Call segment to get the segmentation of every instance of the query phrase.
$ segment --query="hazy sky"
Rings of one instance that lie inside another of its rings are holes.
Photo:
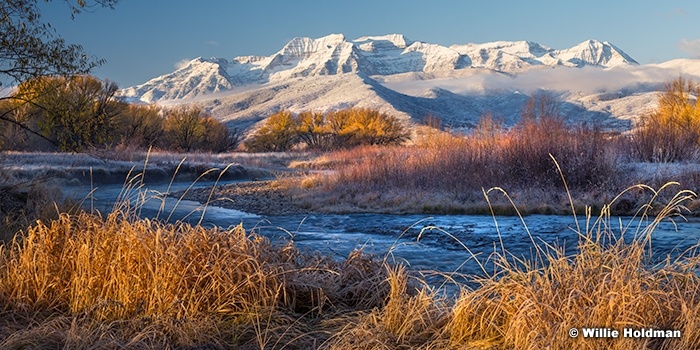
[[[69,42],[83,45],[86,51],[108,61],[94,72],[98,77],[112,80],[125,87],[145,82],[149,79],[172,71],[178,62],[200,56],[230,58],[241,55],[271,55],[293,38],[299,36],[319,37],[334,33],[343,33],[349,40],[366,35],[401,33],[414,40],[446,45],[484,42],[500,40],[530,40],[557,49],[568,48],[588,39],[610,41],[641,63],[653,63],[681,57],[700,57],[700,0],[629,1],[625,0],[585,1],[547,0],[529,1],[516,0],[486,1],[418,1],[410,0],[384,1],[380,0],[328,1],[295,0],[247,1],[121,0],[114,9],[100,9],[92,13],[84,13],[71,20],[66,4],[59,0],[48,4],[41,3],[45,19]]]

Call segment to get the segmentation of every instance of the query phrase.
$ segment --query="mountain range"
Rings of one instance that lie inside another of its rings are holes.
[[[655,107],[658,93],[666,82],[681,74],[700,78],[700,60],[675,60],[659,64],[641,65],[619,48],[608,42],[589,40],[567,49],[558,50],[530,41],[509,41],[445,46],[411,40],[400,34],[369,36],[349,40],[339,33],[319,38],[295,38],[271,56],[240,56],[229,60],[221,58],[195,58],[175,71],[119,92],[127,100],[168,105],[183,103],[197,103],[231,126],[247,129],[279,109],[323,111],[354,106],[375,108],[394,115],[409,123],[420,122],[429,115],[441,118],[444,124],[456,128],[473,127],[483,113],[490,113],[511,124],[516,120],[525,102],[532,94],[544,91],[556,98],[564,115],[572,121],[595,122],[609,129],[624,130],[631,128],[636,118]]]

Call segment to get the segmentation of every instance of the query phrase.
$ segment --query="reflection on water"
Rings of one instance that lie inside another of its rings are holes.
[[[210,205],[204,211],[200,203],[168,197],[164,202],[159,197],[169,188],[167,184],[149,186],[146,197],[129,196],[133,201],[142,202],[140,216],[145,217],[187,221],[194,224],[213,225],[225,228],[241,224],[249,231],[253,231],[270,238],[273,242],[293,240],[300,249],[314,251],[345,258],[351,250],[359,248],[392,261],[401,261],[418,270],[475,275],[493,274],[494,265],[489,258],[491,254],[504,248],[514,258],[529,258],[536,256],[533,241],[545,250],[547,245],[561,248],[567,253],[573,253],[579,239],[573,216],[555,216],[533,215],[522,219],[515,217],[498,217],[496,222],[491,216],[459,215],[391,215],[381,214],[260,216]],[[655,260],[662,260],[668,256],[675,257],[697,244],[700,239],[700,221],[692,219],[688,222],[681,220],[662,222],[652,236],[651,248]],[[92,196],[86,197],[89,188],[73,188],[68,191],[76,198],[85,198],[84,207],[105,212],[112,210],[115,200],[122,192],[122,186],[108,185],[96,189]],[[614,235],[631,239],[638,228],[639,221],[634,221],[630,218],[612,219]],[[178,183],[172,186],[171,191],[185,190],[191,185]],[[579,217],[579,226],[586,227],[585,219]],[[195,187],[212,185],[203,181]]]

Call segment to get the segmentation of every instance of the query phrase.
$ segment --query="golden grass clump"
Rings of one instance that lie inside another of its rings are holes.
[[[274,277],[282,261],[271,261],[273,254],[268,243],[260,237],[248,239],[241,226],[228,231],[207,229],[183,224],[167,225],[149,220],[127,221],[118,214],[109,214],[105,220],[97,216],[83,213],[76,216],[63,215],[55,221],[30,227],[22,240],[15,240],[3,257],[4,277],[2,283],[2,295],[12,305],[30,310],[38,310],[50,308],[65,309],[73,314],[94,313],[98,319],[117,319],[137,315],[185,318],[201,313],[243,313],[272,306],[277,298],[279,283]]]
[[[650,238],[658,222],[677,214],[683,203],[695,196],[691,192],[681,191],[651,220],[646,214],[653,209],[651,203],[643,209],[639,223],[648,223],[635,233],[622,232],[635,237],[614,237],[609,215],[602,214],[594,224],[586,228],[579,228],[580,236],[577,254],[569,255],[557,247],[537,248],[539,260],[514,262],[503,254],[498,254],[496,260],[501,269],[498,276],[479,280],[480,286],[474,290],[464,289],[453,308],[451,318],[445,330],[453,346],[468,344],[476,348],[516,349],[597,349],[688,349],[700,347],[700,337],[697,333],[698,320],[700,320],[700,278],[696,273],[700,260],[695,250],[690,251],[680,258],[657,265],[650,265]],[[641,329],[680,330],[682,338],[626,338],[622,336],[624,328]],[[606,328],[620,331],[620,338],[571,338],[568,333],[571,328],[585,328]]]
[[[326,347],[330,349],[406,349],[446,345],[439,337],[448,315],[448,309],[442,305],[437,297],[424,288],[419,289],[409,285],[409,275],[403,266],[390,268],[387,281],[390,287],[390,292],[384,307],[349,317],[340,318],[335,322],[341,322],[345,325],[327,342]]]
[[[277,247],[261,236],[246,233],[241,225],[229,230],[130,218],[118,211],[105,217],[84,213],[73,215],[63,214],[56,220],[29,227],[24,235],[3,248],[0,257],[0,340],[0,348],[14,347],[71,346],[76,342],[95,343],[120,348],[116,344],[130,344],[139,348],[184,348],[204,345],[219,348],[293,343],[303,348],[307,341],[318,342],[318,337],[302,319],[308,315],[350,308],[359,309],[381,306],[389,289],[382,286],[386,273],[382,263],[360,252],[354,252],[343,262],[301,253],[291,245]]]

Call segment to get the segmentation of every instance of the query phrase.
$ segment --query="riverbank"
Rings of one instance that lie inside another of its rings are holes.
[[[0,156],[0,170],[3,176],[2,181],[32,181],[61,180],[84,184],[118,184],[128,182],[132,176],[140,175],[144,182],[165,182],[174,181],[189,182],[197,180],[246,180],[271,177],[273,171],[284,171],[289,155],[281,154],[263,154],[253,157],[249,154],[237,153],[215,155],[211,154],[181,154],[162,152],[135,152],[128,155],[118,154],[103,154],[97,155],[83,154],[30,152],[2,152]],[[302,154],[295,155],[293,159],[304,158]]]
[[[362,192],[350,187],[329,189],[324,187],[318,177],[327,175],[299,175],[282,179],[228,184],[205,188],[191,190],[186,193],[178,192],[172,196],[260,215],[310,214],[314,213],[329,214],[373,213],[380,214],[413,214],[522,215],[539,214],[566,215],[572,213],[572,205],[565,190],[545,190],[536,188],[508,190],[493,188],[484,192],[440,193],[417,190],[411,191],[392,189],[382,192]],[[596,190],[571,192],[575,210],[579,214],[586,214],[588,209],[592,215],[598,215],[605,206],[611,215],[633,216],[655,196],[657,205],[647,208],[649,214],[657,214],[664,202],[671,199],[676,192],[683,189],[682,185],[670,184],[658,193],[654,193],[665,184],[661,184],[654,188],[648,185],[604,191]],[[700,200],[688,200],[682,214],[696,216],[700,215]]]
[[[290,159],[304,159],[305,154],[260,154],[238,153],[217,154],[153,152],[82,154],[35,152],[0,152],[0,241],[10,241],[17,231],[24,229],[38,220],[48,221],[57,217],[57,212],[72,212],[79,209],[83,198],[73,196],[70,189],[80,188],[83,195],[102,186],[113,186],[132,187],[138,184],[167,184],[172,181],[191,184],[197,181],[240,181],[271,178],[274,173],[287,171],[287,165]]]

